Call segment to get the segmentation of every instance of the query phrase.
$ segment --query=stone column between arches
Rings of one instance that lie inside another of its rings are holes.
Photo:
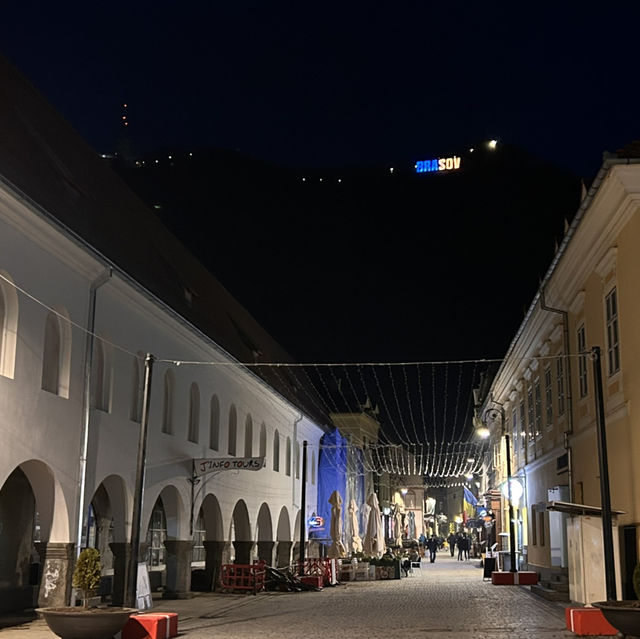
[[[129,564],[131,560],[131,544],[127,542],[111,542],[109,546],[113,555],[113,567],[114,573],[112,587],[112,605],[123,606],[124,602]]]
[[[191,597],[191,564],[193,549],[193,540],[165,540],[164,543],[166,550],[165,562],[166,566],[166,587],[163,596],[164,599],[185,599]]]
[[[57,607],[69,605],[72,591],[72,581],[75,557],[75,543],[50,542],[46,544],[38,601],[39,607]]]
[[[251,541],[233,541],[233,545],[235,552],[235,559],[234,563],[239,564],[251,564],[251,555],[255,542]]]
[[[274,566],[274,559],[275,541],[258,541],[257,544],[258,560],[264,560],[268,566]]]
[[[291,554],[293,545],[293,541],[278,541],[276,547],[276,567],[281,568],[288,567],[291,563]]]
[[[223,541],[208,541],[204,540],[203,544],[205,551],[205,582],[210,590],[215,591],[220,583],[220,579],[221,567],[223,563],[223,552],[227,543]]]

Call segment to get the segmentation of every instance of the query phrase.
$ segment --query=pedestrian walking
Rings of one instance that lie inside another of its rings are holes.
[[[436,558],[436,554],[438,549],[438,539],[433,534],[427,541],[426,543],[429,550],[430,556],[430,563],[434,563]]]
[[[468,560],[469,558],[470,539],[465,532],[459,539],[457,543],[458,549],[458,561]]]
[[[456,539],[456,535],[452,532],[448,536],[447,540],[449,547],[451,557],[455,556],[454,555]]]

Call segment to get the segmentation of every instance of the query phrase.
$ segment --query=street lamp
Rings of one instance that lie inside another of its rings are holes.
[[[484,417],[485,421],[489,414],[494,421],[497,415],[500,414],[501,424],[501,435],[505,440],[506,469],[507,475],[507,490],[509,526],[510,572],[518,572],[516,567],[515,532],[515,518],[513,504],[512,485],[511,466],[510,445],[509,436],[506,430],[506,424],[504,407],[498,402],[494,400],[489,400],[498,407],[485,411]]]

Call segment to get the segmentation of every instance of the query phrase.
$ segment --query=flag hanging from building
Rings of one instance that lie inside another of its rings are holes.
[[[475,516],[475,511],[477,503],[477,499],[473,493],[465,486],[463,489],[463,522],[466,523],[468,519],[473,519]]]

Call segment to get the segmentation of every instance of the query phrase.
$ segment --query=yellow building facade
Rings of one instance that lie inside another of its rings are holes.
[[[594,371],[594,347],[600,347],[604,409],[612,509],[623,512],[614,519],[614,545],[619,584],[618,598],[630,598],[630,574],[638,559],[640,505],[640,373],[640,159],[616,156],[607,158],[574,217],[492,383],[480,411],[491,432],[494,464],[499,485],[507,478],[506,459],[508,441],[512,476],[523,489],[523,496],[513,503],[514,525],[519,566],[539,571],[542,579],[557,572],[576,570],[576,543],[567,520],[575,514],[558,512],[551,504],[557,501],[601,507],[601,489],[596,422],[596,395]],[[502,530],[509,531],[507,502],[505,498]]]

